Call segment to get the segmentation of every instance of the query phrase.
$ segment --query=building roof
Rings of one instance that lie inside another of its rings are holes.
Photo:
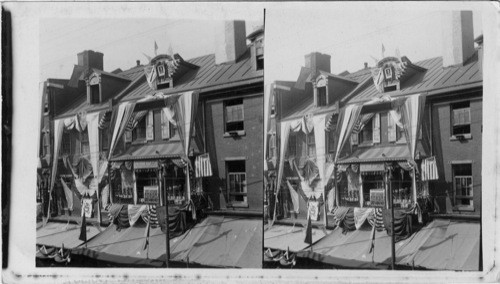
[[[124,77],[126,77],[130,79],[132,81],[136,80],[136,79],[144,74],[144,65],[137,65],[139,66],[135,66],[127,70],[123,71],[119,73],[118,74]]]
[[[253,69],[251,57],[249,48],[239,59],[237,63],[215,64],[215,54],[206,55],[185,61],[200,67],[195,70],[190,70],[178,80],[173,82],[173,87],[168,89],[162,89],[155,91],[150,88],[146,80],[145,76],[141,77],[141,83],[136,87],[124,93],[120,99],[123,101],[133,100],[153,94],[157,92],[170,93],[174,93],[211,88],[217,89],[229,87],[263,81],[263,70],[255,71]]]
[[[91,112],[105,109],[109,107],[109,103],[108,101],[97,104],[88,104],[86,96],[82,96],[64,109],[64,110],[57,115],[57,118],[66,117],[85,111],[86,112]],[[144,65],[138,65],[117,74],[111,73],[96,69],[92,71],[102,74],[111,76],[117,78],[129,80],[133,83],[135,80],[144,75]],[[47,80],[53,80],[52,78]]]
[[[457,87],[461,89],[470,88],[482,83],[482,75],[477,50],[472,57],[462,66],[454,66],[442,68],[442,57],[431,58],[413,64],[428,70],[426,71],[417,73],[410,77],[405,81],[401,82],[400,90],[384,93],[391,96],[398,96],[407,95]],[[382,95],[376,89],[372,81],[364,88],[357,91],[347,103],[357,103],[366,101]],[[359,72],[348,75],[353,76]],[[360,72],[367,73],[364,70]]]

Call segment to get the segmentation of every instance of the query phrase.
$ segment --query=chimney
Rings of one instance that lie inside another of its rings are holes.
[[[137,67],[138,66],[142,65],[140,64],[140,60],[136,60]]]
[[[223,32],[223,34],[217,33],[216,37],[215,58],[215,64],[230,63],[235,63],[241,55],[245,53],[247,49],[246,40],[246,30],[244,21],[227,21],[220,25]]]
[[[473,55],[474,51],[473,19],[472,11],[449,11],[445,12],[442,12],[442,35],[443,41],[442,43],[443,67],[446,67],[456,65],[463,65],[463,63]]]
[[[78,65],[85,66],[85,67],[94,68],[99,70],[103,70],[103,54],[99,52],[95,52],[91,50],[86,50],[77,54],[78,58]]]
[[[330,73],[331,71],[330,64],[331,56],[327,54],[322,54],[318,52],[312,52],[312,53],[305,55],[305,67],[310,69],[314,72],[316,72],[320,70],[326,72]]]
[[[364,69],[368,69],[368,63],[366,62],[364,62]]]

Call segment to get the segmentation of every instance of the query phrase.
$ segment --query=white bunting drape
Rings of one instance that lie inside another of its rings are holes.
[[[352,130],[359,116],[362,106],[360,105],[347,105],[341,115],[342,119],[340,133],[339,133],[337,149],[334,161],[337,162],[340,152],[345,144],[347,140],[350,136]]]
[[[287,121],[282,123],[280,133],[281,137],[280,146],[280,154],[278,168],[278,172],[277,183],[276,192],[278,192],[280,188],[282,181],[283,178],[284,164],[286,154],[286,150],[288,146],[289,135],[290,131],[290,122]]]
[[[51,179],[50,188],[50,192],[52,192],[55,183],[57,171],[58,162],[59,158],[60,147],[61,143],[63,130],[64,126],[63,119],[58,119],[54,121],[54,151],[52,167]]]
[[[314,127],[314,131],[316,152],[316,164],[318,168],[321,182],[320,183],[320,187],[324,197],[326,196],[325,187],[327,183],[327,178],[325,174],[326,166],[326,151],[325,126],[326,114],[322,114],[313,117],[312,119]]]

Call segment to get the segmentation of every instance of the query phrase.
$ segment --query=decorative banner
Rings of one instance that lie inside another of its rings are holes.
[[[82,201],[82,205],[81,216],[84,216],[84,214],[86,218],[91,218],[92,216],[93,205],[92,202],[93,200],[90,198],[83,198]]]
[[[318,221],[319,219],[319,202],[317,201],[310,201],[308,204],[308,218],[311,218],[311,220]]]

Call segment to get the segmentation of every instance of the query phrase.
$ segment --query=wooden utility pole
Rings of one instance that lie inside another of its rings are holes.
[[[386,173],[385,171],[386,179],[385,177],[386,183],[386,189],[388,190],[389,200],[389,204],[391,212],[391,266],[392,270],[395,270],[395,264],[396,260],[395,249],[394,218],[394,206],[392,188],[390,180],[390,172],[389,174],[390,169],[386,168]]]
[[[166,268],[169,268],[170,250],[169,239],[170,241],[169,234],[169,222],[168,201],[168,196],[166,184],[166,175],[167,171],[165,163],[160,161],[160,169],[161,179],[162,183],[161,188],[163,191],[163,200],[165,205],[166,227],[166,258],[165,260]]]

